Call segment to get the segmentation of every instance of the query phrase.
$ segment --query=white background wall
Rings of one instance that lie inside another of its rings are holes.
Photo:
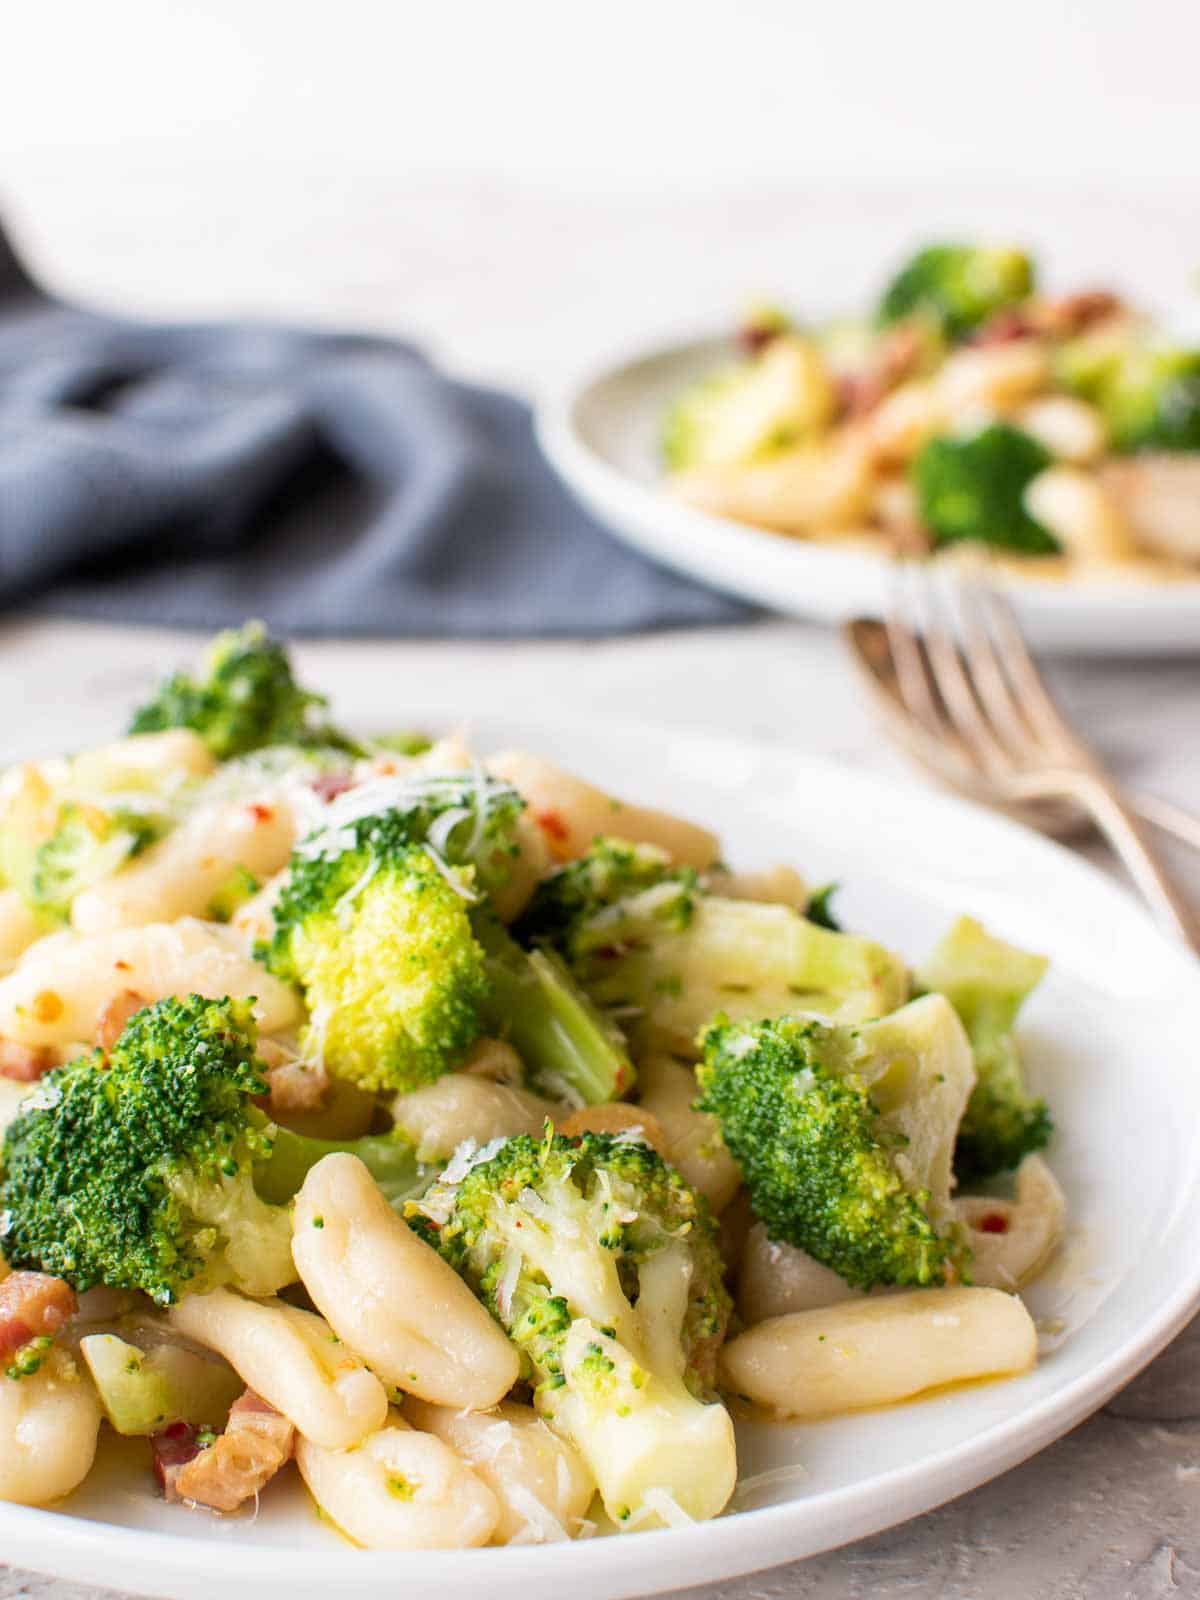
[[[328,159],[378,167],[487,167],[528,176],[603,176],[647,186],[669,179],[757,176],[1011,176],[1196,182],[1200,125],[1200,7],[1192,0],[825,0],[756,0],[719,4],[696,0],[150,0],[42,0],[6,7],[2,109],[6,167],[15,174],[64,157],[100,173],[110,158],[305,161]]]
[[[476,371],[524,375],[649,329],[696,322],[760,289],[828,303],[868,292],[895,253],[925,233],[968,229],[1030,240],[1064,274],[1131,282],[1160,301],[1178,301],[1200,266],[1200,0],[826,0],[330,0],[9,0],[0,77],[0,207],[44,276],[61,288],[156,313],[239,309],[386,324],[431,340]]]

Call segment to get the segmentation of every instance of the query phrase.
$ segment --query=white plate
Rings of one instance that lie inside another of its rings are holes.
[[[681,505],[661,490],[658,444],[663,408],[687,384],[730,358],[728,341],[710,338],[670,345],[609,366],[574,383],[539,409],[538,432],[542,447],[564,480],[614,533],[656,559],[725,590],[780,611],[832,621],[877,613],[886,602],[886,561],[864,549],[789,538]],[[1031,642],[1047,650],[1092,654],[1189,653],[1200,650],[1200,579],[1161,581],[1131,574],[1128,578],[1057,580],[1020,576],[1006,580]]]
[[[1035,1315],[1064,1323],[1035,1372],[1014,1381],[969,1387],[909,1405],[815,1425],[740,1426],[742,1474],[802,1463],[808,1475],[762,1496],[769,1504],[692,1528],[536,1548],[396,1555],[354,1552],[315,1516],[297,1483],[273,1486],[256,1517],[217,1520],[155,1499],[143,1445],[112,1441],[112,1457],[84,1489],[54,1513],[0,1505],[0,1551],[5,1562],[50,1570],[70,1579],[192,1600],[247,1596],[300,1600],[377,1595],[389,1586],[451,1600],[525,1600],[531,1592],[606,1600],[724,1578],[837,1546],[932,1508],[1035,1453],[1095,1409],[1160,1349],[1200,1303],[1200,1148],[1193,1133],[1200,1120],[1200,965],[1165,940],[1120,888],[1055,845],[956,801],[738,741],[651,729],[549,728],[488,719],[471,729],[478,748],[519,741],[548,752],[622,793],[690,812],[721,830],[731,859],[748,867],[792,860],[818,882],[837,877],[846,885],[839,909],[849,923],[919,957],[954,915],[969,908],[1005,937],[1049,953],[1053,970],[1032,1001],[1023,1030],[1032,1079],[1054,1106],[1060,1130],[1048,1154],[1068,1196],[1073,1232],[1061,1261],[1028,1296]]]

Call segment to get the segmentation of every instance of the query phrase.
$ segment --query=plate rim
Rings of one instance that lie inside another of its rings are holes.
[[[251,1588],[307,1595],[334,1582],[356,1593],[402,1573],[412,1583],[482,1580],[491,1575],[528,1582],[569,1578],[578,1597],[647,1595],[678,1587],[682,1564],[669,1561],[683,1539],[704,1550],[705,1578],[682,1581],[723,1581],[841,1546],[932,1511],[1041,1452],[1094,1412],[1152,1361],[1200,1308],[1200,1256],[1194,1267],[1118,1347],[1057,1391],[912,1465],[891,1469],[862,1484],[847,1484],[816,1496],[830,1525],[852,1516],[853,1529],[789,1552],[788,1530],[798,1508],[813,1507],[812,1497],[749,1509],[686,1529],[647,1531],[635,1539],[603,1540],[603,1564],[575,1556],[580,1542],[509,1548],[498,1565],[494,1548],[402,1553],[345,1549],[289,1551],[285,1546],[231,1543],[225,1547],[185,1534],[139,1529],[56,1510],[0,1503],[0,1533],[6,1562],[74,1581],[97,1581],[96,1560],[108,1567],[98,1577],[134,1593],[190,1596],[211,1588],[216,1564],[228,1563],[232,1593]],[[1032,858],[1053,859],[1060,871],[1119,908],[1122,919],[1158,947],[1156,954],[1194,983],[1200,980],[1200,959],[1168,937],[1126,887],[1069,848],[958,796],[923,786],[910,777],[867,771],[780,742],[644,719],[592,718],[588,727],[601,739],[667,739],[709,753],[717,746],[782,765],[815,783],[828,782],[877,800],[881,785],[906,808],[917,805],[936,822],[937,813]],[[468,716],[487,739],[489,726],[549,740],[573,725],[564,719],[514,717],[489,708]],[[1200,1193],[1200,1176],[1186,1192]]]

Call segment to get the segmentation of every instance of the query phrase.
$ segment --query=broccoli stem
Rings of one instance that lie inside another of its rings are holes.
[[[562,962],[547,950],[524,951],[493,916],[478,916],[474,930],[485,951],[490,990],[479,1011],[483,1028],[505,1036],[524,1061],[533,1088],[559,1099],[577,1097],[587,1104],[602,1104],[628,1093],[636,1079],[623,1034],[586,996]]]
[[[421,1194],[431,1172],[417,1161],[415,1147],[411,1141],[397,1131],[346,1141],[316,1139],[279,1127],[272,1135],[273,1149],[267,1160],[255,1167],[254,1176],[255,1189],[263,1200],[282,1205],[291,1200],[299,1190],[311,1168],[330,1153],[350,1153],[363,1161],[391,1205],[398,1208],[407,1200]]]

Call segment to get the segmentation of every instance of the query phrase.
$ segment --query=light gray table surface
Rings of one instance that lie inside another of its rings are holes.
[[[496,181],[399,187],[376,178],[353,189],[328,175],[191,173],[122,173],[109,192],[83,194],[66,161],[6,176],[1,195],[52,281],[130,308],[176,312],[256,309],[399,328],[428,338],[457,368],[530,386],[558,380],[584,352],[661,326],[700,321],[725,299],[808,272],[817,286],[866,285],[882,250],[936,220],[989,214],[1000,229],[1049,240],[1068,265],[1103,247],[1167,290],[1178,245],[1178,211],[1138,201],[1114,236],[1109,204],[1095,198],[988,196],[807,196],[804,205],[779,193],[672,196],[669,201],[538,194]],[[1200,1338],[1194,1328],[1112,1405],[1041,1456],[929,1516],[832,1554],[690,1593],[698,1600],[903,1596],[907,1600],[1136,1600],[1200,1593]],[[523,715],[628,717],[742,732],[893,776],[906,773],[902,760],[882,743],[831,634],[806,624],[772,621],[735,629],[582,644],[305,644],[299,654],[311,677],[350,705],[362,673],[389,675],[399,708],[436,717],[506,701]],[[102,736],[145,682],[187,655],[186,641],[150,632],[20,619],[0,626],[0,756],[77,745],[82,726]],[[1069,710],[1124,778],[1200,811],[1200,662],[1058,663],[1054,679]],[[0,1599],[84,1600],[96,1591],[0,1566]],[[1176,859],[1200,896],[1198,864]],[[96,1571],[96,1584],[119,1584],[119,1574]]]

